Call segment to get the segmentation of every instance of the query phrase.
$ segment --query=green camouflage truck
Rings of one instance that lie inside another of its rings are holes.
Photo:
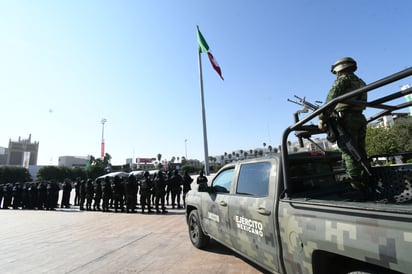
[[[230,248],[269,272],[282,273],[412,273],[412,164],[404,164],[381,166],[372,166],[371,171],[376,184],[375,196],[367,200],[360,200],[357,192],[351,188],[339,152],[312,151],[293,153],[283,149],[278,153],[273,153],[269,156],[230,163],[221,168],[208,185],[200,185],[189,192],[186,197],[186,217],[191,243],[198,248],[205,248],[211,238]],[[412,67],[394,74],[333,100],[309,114],[286,129],[282,138],[282,148],[287,148],[289,135],[294,132],[298,139],[325,133],[319,131],[312,121],[327,107],[333,108],[338,102],[357,103],[352,99],[364,92],[369,92],[381,89],[400,89],[396,82],[412,75]],[[369,119],[369,123],[398,109],[410,107],[412,103],[403,101],[402,97],[412,92],[412,88],[408,88],[368,101],[367,107],[380,110]]]

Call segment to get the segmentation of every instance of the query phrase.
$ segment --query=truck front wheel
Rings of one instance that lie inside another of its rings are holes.
[[[189,236],[191,241],[194,246],[200,249],[206,247],[209,242],[210,238],[210,237],[204,234],[200,223],[200,219],[197,210],[192,210],[189,215],[188,227],[189,231]]]

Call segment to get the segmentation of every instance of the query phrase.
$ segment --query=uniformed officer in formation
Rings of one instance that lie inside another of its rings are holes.
[[[110,177],[106,176],[102,185],[102,211],[104,212],[108,212],[109,210],[109,204],[110,200],[112,197],[112,190],[111,186]]]
[[[127,180],[125,183],[126,206],[126,212],[129,213],[134,213],[136,209],[137,201],[137,197],[138,185],[136,177],[132,174],[127,178]]]
[[[94,185],[94,199],[93,210],[96,210],[100,211],[100,205],[102,198],[102,184],[101,186],[102,181],[99,179],[97,179]]]
[[[185,208],[186,206],[186,197],[187,192],[191,190],[191,184],[193,181],[193,180],[190,176],[187,171],[184,172],[183,181],[183,204]]]
[[[70,180],[69,179],[65,179],[63,182],[62,187],[62,191],[61,208],[70,208],[70,197],[72,189],[72,184]]]
[[[165,179],[162,171],[159,171],[154,181],[154,187],[155,203],[156,213],[167,213],[166,206],[165,208],[165,203],[166,187],[167,183]],[[160,211],[159,206],[161,206],[162,211]]]
[[[80,204],[80,193],[81,179],[78,177],[76,180],[74,185],[75,191],[74,205],[77,206]]]
[[[72,190],[76,191],[77,187],[77,194],[74,198],[74,203],[78,199],[78,203],[80,210],[90,210],[108,212],[112,209],[116,212],[122,212],[126,211],[130,213],[136,212],[139,199],[142,213],[152,213],[155,206],[157,213],[167,213],[165,204],[165,200],[167,193],[167,189],[171,190],[173,208],[181,208],[180,199],[183,184],[184,195],[190,190],[191,177],[185,172],[185,177],[180,176],[178,170],[169,171],[170,176],[168,181],[165,177],[166,172],[160,171],[151,177],[149,171],[145,171],[141,179],[133,175],[124,178],[117,176],[111,178],[107,176],[103,179],[94,180],[77,178],[74,183],[69,179],[65,179],[60,183],[55,180],[34,182],[18,183],[0,183],[0,208],[54,210],[58,207],[63,208],[70,208],[70,195]],[[59,202],[59,195],[61,189],[62,190],[60,198]],[[109,205],[113,200],[113,206]]]
[[[183,180],[181,176],[179,174],[177,169],[175,169],[173,175],[169,183],[170,184],[172,199],[172,208],[174,208],[177,206],[178,209],[182,208],[180,201],[180,197],[182,189],[181,186],[183,184]]]
[[[86,210],[88,210],[88,211],[92,210],[92,204],[94,196],[94,186],[93,181],[92,179],[88,179],[86,183]]]
[[[148,171],[145,171],[143,177],[140,181],[140,196],[141,212],[144,213],[147,206],[148,213],[152,213],[151,206],[150,196],[152,192],[153,184],[153,183],[149,175],[150,175]]]

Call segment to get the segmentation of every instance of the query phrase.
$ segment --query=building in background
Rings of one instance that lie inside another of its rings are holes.
[[[10,138],[8,148],[0,148],[0,165],[5,165],[22,166],[26,167],[33,165],[37,165],[39,142],[31,142],[31,133],[28,139],[23,139],[22,140],[20,136],[17,141],[12,141]]]
[[[88,159],[88,156],[83,156],[85,157],[79,156],[60,156],[58,160],[58,166],[73,167],[86,167]]]

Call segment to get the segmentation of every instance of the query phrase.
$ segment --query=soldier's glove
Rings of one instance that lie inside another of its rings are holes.
[[[318,122],[318,128],[321,130],[325,130],[326,128],[326,124],[323,120],[319,119]]]

